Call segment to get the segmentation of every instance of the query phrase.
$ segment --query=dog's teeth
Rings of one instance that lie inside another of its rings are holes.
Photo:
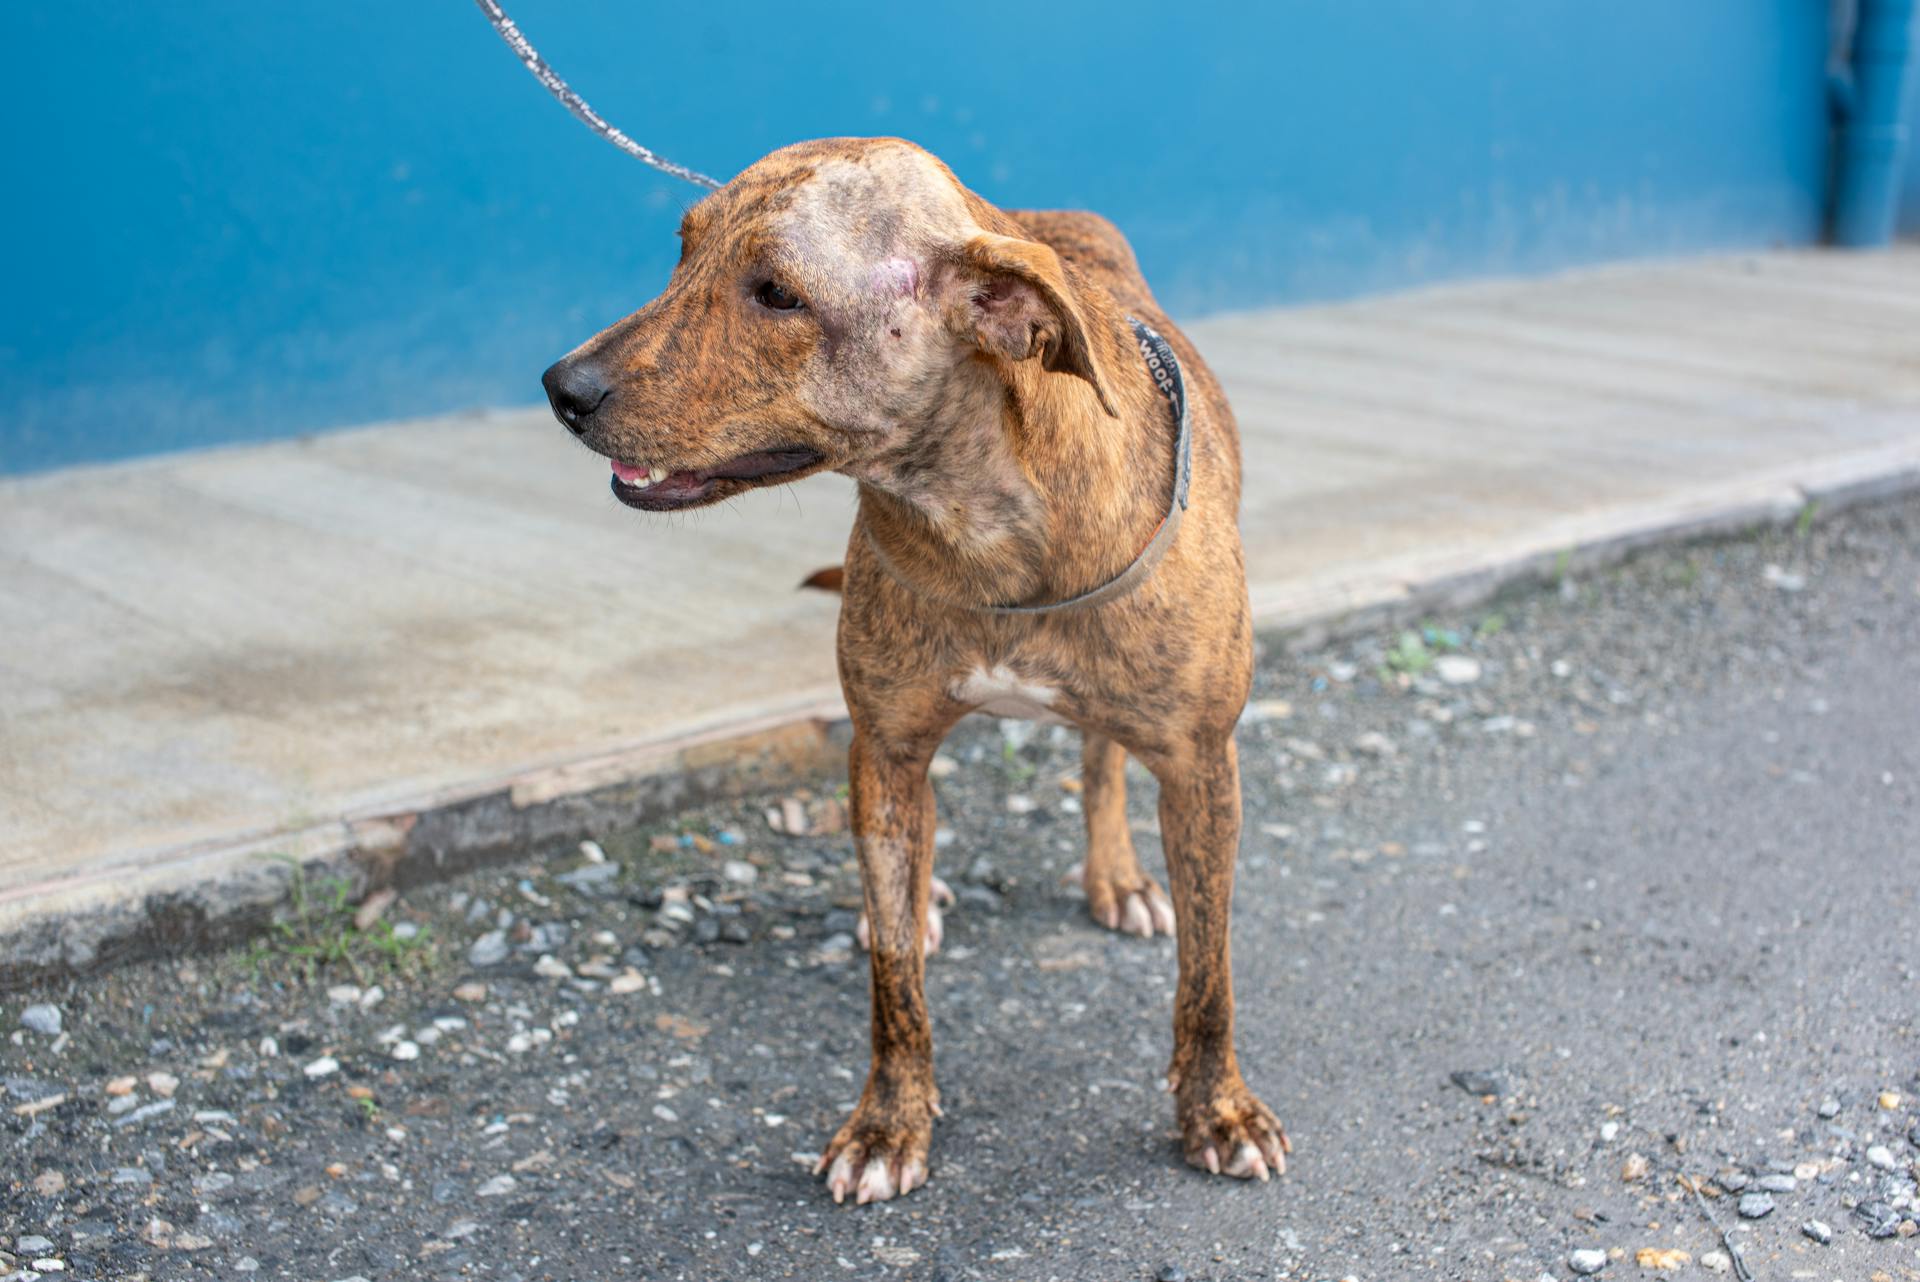
[[[657,485],[669,475],[668,471],[657,466],[648,468],[648,485]]]

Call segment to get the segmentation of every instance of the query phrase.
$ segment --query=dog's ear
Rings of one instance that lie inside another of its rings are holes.
[[[983,349],[1015,361],[1039,356],[1045,369],[1076,374],[1091,384],[1108,415],[1118,416],[1103,353],[1090,337],[1089,318],[1057,253],[1048,245],[1019,238],[982,233],[966,243],[960,276],[961,296],[949,315],[956,330]]]

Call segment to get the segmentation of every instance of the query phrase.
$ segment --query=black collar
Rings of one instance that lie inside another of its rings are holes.
[[[997,615],[1034,615],[1090,609],[1126,594],[1145,581],[1173,543],[1188,504],[1192,467],[1192,449],[1189,407],[1180,366],[1171,346],[1157,331],[1136,318],[1128,317],[1142,357],[1158,389],[1169,401],[1176,415],[1176,482],[1169,508],[1146,545],[1122,571],[1102,584],[1070,598],[1045,604],[970,605],[943,601],[952,608]],[[866,540],[884,570],[909,590],[923,596],[897,573],[869,532]]]

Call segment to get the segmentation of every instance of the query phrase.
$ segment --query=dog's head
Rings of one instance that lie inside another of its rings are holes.
[[[802,143],[771,154],[695,206],[681,222],[681,258],[663,294],[551,366],[542,379],[556,414],[585,444],[612,460],[615,495],[633,508],[673,510],[710,504],[752,487],[785,482],[824,469],[857,469],[863,461],[901,450],[915,432],[934,430],[935,407],[950,401],[954,376],[971,365],[1032,360],[1085,379],[1110,413],[1113,407],[1099,345],[1090,341],[1086,301],[1052,248],[1022,237],[1016,224],[963,187],[941,161],[896,138]]]

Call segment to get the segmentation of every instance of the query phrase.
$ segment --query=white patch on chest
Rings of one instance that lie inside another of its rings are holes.
[[[954,684],[950,692],[956,701],[973,706],[976,711],[994,716],[1052,722],[1064,721],[1050,706],[1059,693],[1056,688],[1024,680],[1005,665],[998,665],[990,669],[976,668]]]

